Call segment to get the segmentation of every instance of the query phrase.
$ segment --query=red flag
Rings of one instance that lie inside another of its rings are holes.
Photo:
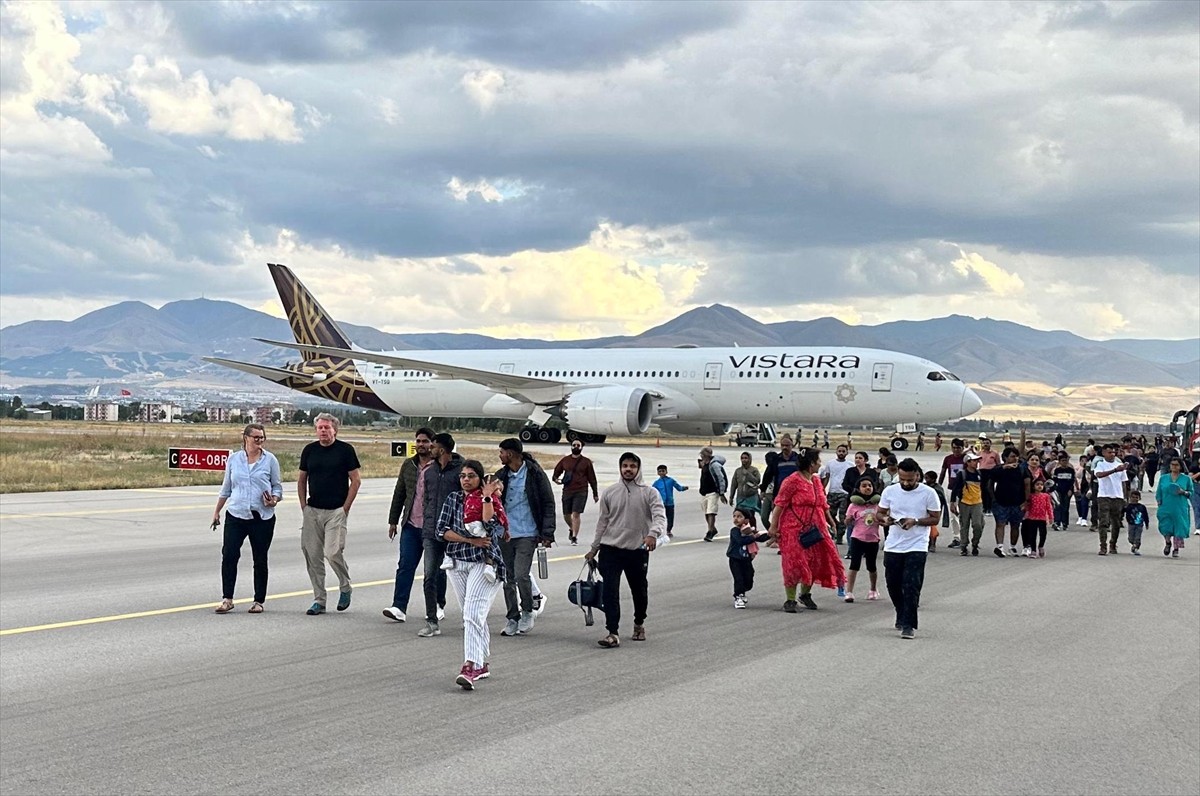
[[[132,392],[126,389],[122,389],[120,390],[120,394],[123,398],[124,397],[132,396]]]

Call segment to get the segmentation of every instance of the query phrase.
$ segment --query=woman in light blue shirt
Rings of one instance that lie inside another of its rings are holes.
[[[266,595],[268,576],[268,552],[273,536],[275,521],[274,508],[282,498],[280,467],[276,457],[263,448],[266,437],[263,425],[255,423],[245,426],[242,437],[242,450],[230,452],[225,469],[224,478],[212,521],[214,530],[220,523],[222,509],[226,510],[221,565],[223,598],[215,613],[224,614],[232,610],[238,563],[244,541],[249,538],[253,556],[254,586],[254,600],[248,612],[261,614]]]

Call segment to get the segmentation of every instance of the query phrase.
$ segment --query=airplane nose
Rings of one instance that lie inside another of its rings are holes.
[[[972,415],[981,409],[983,404],[980,398],[968,387],[964,386],[964,390],[961,402],[960,412],[960,416],[965,417]]]

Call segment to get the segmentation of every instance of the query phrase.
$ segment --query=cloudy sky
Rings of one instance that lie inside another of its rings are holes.
[[[694,306],[722,301],[766,322],[831,315],[856,324],[960,314],[1001,318],[1096,338],[1200,336],[1200,4],[1192,2],[935,3],[304,2],[3,2],[0,23],[0,323],[67,318],[128,298],[155,304],[205,295],[279,313],[265,262],[287,262],[337,317],[398,332],[422,329],[565,338],[640,331]]]

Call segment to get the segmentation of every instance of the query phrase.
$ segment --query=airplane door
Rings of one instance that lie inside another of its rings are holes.
[[[721,386],[722,363],[716,362],[706,364],[704,380],[704,390],[719,390]]]
[[[502,363],[499,368],[499,372],[509,374],[513,374],[515,370],[515,363]]]
[[[872,386],[872,391],[891,391],[892,387],[892,375],[894,366],[893,363],[876,363],[873,365]]]

